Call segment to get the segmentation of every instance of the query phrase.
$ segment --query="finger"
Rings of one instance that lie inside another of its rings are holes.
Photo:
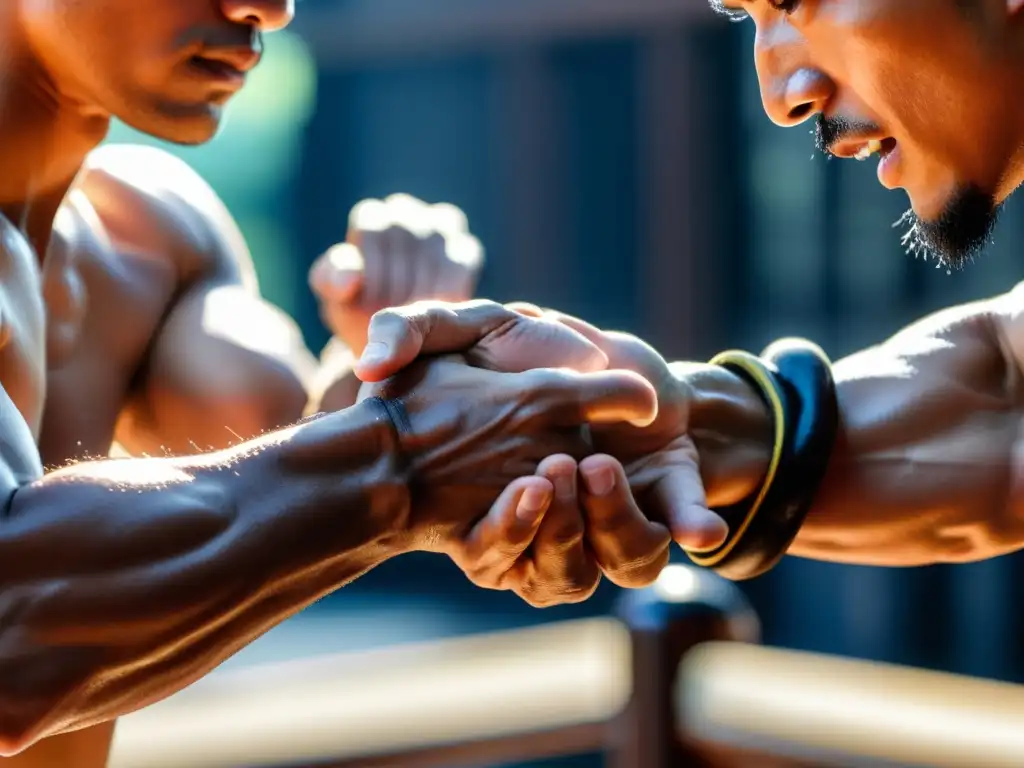
[[[539,307],[533,304],[526,302],[513,302],[505,305],[508,309],[528,317],[540,318],[544,317],[544,311]]]
[[[547,309],[541,311],[548,317],[572,328],[596,343],[602,340],[606,334],[605,332],[593,325],[579,318],[565,314],[556,310]]]
[[[476,584],[496,589],[500,588],[505,574],[510,571],[531,545],[552,501],[553,487],[550,481],[538,476],[522,477],[510,483],[491,507],[487,515],[472,527],[463,542],[463,552],[458,562]]]
[[[419,257],[420,242],[409,230],[400,225],[392,225],[382,235],[385,258],[382,268],[384,279],[378,298],[379,303],[370,308],[376,309],[407,304],[411,295],[414,278],[415,263]]]
[[[359,234],[358,244],[364,260],[364,280],[361,303],[364,308],[374,310],[386,305],[381,302],[387,290],[388,276],[386,271],[389,255],[389,243],[387,237],[387,230],[381,231],[364,231]]]
[[[578,318],[555,311],[547,310],[543,314],[549,319],[554,320],[573,330],[589,340],[601,349],[608,356],[610,367],[617,368],[621,367],[632,368],[639,365],[649,368],[651,359],[661,359],[661,355],[652,347],[637,337],[625,333],[603,331],[587,322]]]
[[[500,305],[490,302],[475,302],[453,305],[436,302],[422,302],[408,306],[389,309],[374,315],[368,329],[368,343],[356,367],[356,373],[364,382],[380,381],[396,373],[422,354],[435,354],[464,351],[494,331],[506,325],[514,319],[513,314]]]
[[[581,602],[591,597],[600,582],[600,570],[595,560],[586,547],[584,521],[578,504],[577,487],[578,466],[575,460],[569,455],[554,455],[543,460],[537,468],[537,474],[550,482],[554,489],[554,496],[538,530],[528,554],[532,562],[532,580],[517,579],[517,592],[533,605],[540,606]]]
[[[334,246],[316,260],[310,270],[309,277],[310,286],[316,295],[324,302],[348,304],[356,299],[363,285],[364,269],[364,259],[358,248],[349,243],[342,243]]]
[[[391,222],[388,206],[384,201],[377,199],[365,199],[356,204],[351,210],[349,216],[349,231],[348,236],[351,242],[358,245],[358,241],[362,234],[368,232],[381,232],[389,226]]]
[[[431,207],[421,200],[405,193],[397,193],[388,196],[385,200],[388,216],[388,227],[400,227],[417,238],[423,238],[429,235],[433,228]]]
[[[648,426],[656,419],[658,411],[657,395],[653,386],[640,375],[629,371],[605,371],[581,374],[569,371],[530,371],[522,375],[526,380],[526,386],[533,386],[535,395],[540,398],[544,416],[552,423],[562,426],[571,426],[586,423],[594,424],[627,422],[639,427]]]
[[[448,203],[440,203],[430,206],[429,213],[434,230],[447,238],[466,234],[470,231],[467,216],[460,208]]]
[[[650,516],[668,521],[669,529],[674,541],[685,550],[697,552],[706,552],[721,546],[728,534],[728,527],[724,519],[709,509],[700,473],[698,456],[694,447],[689,456],[679,460],[651,488],[644,500],[650,503]]]
[[[554,322],[526,318],[494,302],[475,301],[448,305],[441,302],[423,302],[377,313],[371,320],[368,331],[368,343],[354,371],[364,382],[380,381],[393,375],[422,354],[470,353],[473,364],[493,370],[518,372],[540,367],[566,366],[585,371],[601,370],[607,366],[607,358],[596,346],[571,330]]]
[[[433,282],[430,292],[429,297],[452,302],[460,302],[470,300],[474,294],[476,283],[476,274],[462,266],[449,260],[442,255],[440,265],[436,268],[432,276]]]
[[[633,497],[622,465],[612,457],[605,455],[594,455],[581,461],[579,467],[581,482],[580,502],[584,512],[588,543],[605,575],[618,586],[629,588],[641,588],[653,583],[669,561],[671,537],[666,526],[648,519],[639,508]]]
[[[410,266],[414,277],[406,303],[424,300],[465,301],[469,296],[453,297],[444,290],[444,276],[447,263],[444,238],[435,232],[425,240],[420,241],[416,256]]]
[[[484,264],[484,249],[479,239],[468,233],[445,235],[447,260],[467,270],[472,274],[476,274]]]

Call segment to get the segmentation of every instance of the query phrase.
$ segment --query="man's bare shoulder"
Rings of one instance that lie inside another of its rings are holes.
[[[216,193],[187,163],[159,148],[128,144],[105,146],[91,152],[77,186],[84,192],[116,247],[143,255],[168,256],[173,259],[184,283],[211,272],[240,271],[246,281],[253,279],[251,261],[243,239],[232,217]]]
[[[884,346],[902,357],[914,355],[920,360],[933,356],[942,361],[950,376],[959,380],[972,379],[976,385],[978,375],[998,382],[1000,390],[1010,389],[1024,400],[1024,281],[1006,292],[992,297],[958,305],[939,311],[909,326],[891,338]]]

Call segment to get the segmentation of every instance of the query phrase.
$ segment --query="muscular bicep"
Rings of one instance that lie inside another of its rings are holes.
[[[1017,290],[1000,297],[944,310],[910,326],[883,343],[837,362],[835,369],[841,412],[841,431],[826,480],[793,549],[794,554],[862,564],[902,565],[982,559],[1024,547],[1024,505],[1020,496],[1020,440],[1024,402],[1015,336],[1022,332],[1015,308],[1023,295]]]
[[[293,320],[261,297],[251,257],[237,225],[214,192],[189,170],[179,170],[178,175],[168,174],[172,188],[155,197],[161,217],[172,221],[170,241],[159,244],[165,254],[174,254],[181,283],[152,341],[117,429],[117,441],[132,453],[190,453],[198,449],[219,448],[297,420],[303,413],[315,361]]]
[[[229,445],[295,421],[301,416],[307,400],[307,380],[313,363],[292,320],[236,283],[200,285],[177,300],[152,346],[144,373],[118,425],[117,440],[131,453],[190,453]]]

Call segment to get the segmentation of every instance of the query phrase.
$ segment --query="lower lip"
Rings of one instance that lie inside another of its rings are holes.
[[[881,158],[877,170],[877,176],[879,181],[882,186],[890,190],[898,188],[899,163],[900,159],[900,147],[898,142],[895,147]]]
[[[207,80],[232,86],[240,87],[245,81],[245,73],[223,62],[195,57],[189,61],[190,69]]]

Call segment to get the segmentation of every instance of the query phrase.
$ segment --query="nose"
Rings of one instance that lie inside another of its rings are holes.
[[[241,24],[250,24],[265,32],[277,31],[286,27],[294,17],[294,0],[221,0],[222,11],[229,20]]]
[[[761,88],[764,108],[770,119],[779,126],[792,127],[825,110],[827,104],[835,96],[835,84],[827,75],[816,69],[802,67],[792,71],[778,80],[762,78]]]

